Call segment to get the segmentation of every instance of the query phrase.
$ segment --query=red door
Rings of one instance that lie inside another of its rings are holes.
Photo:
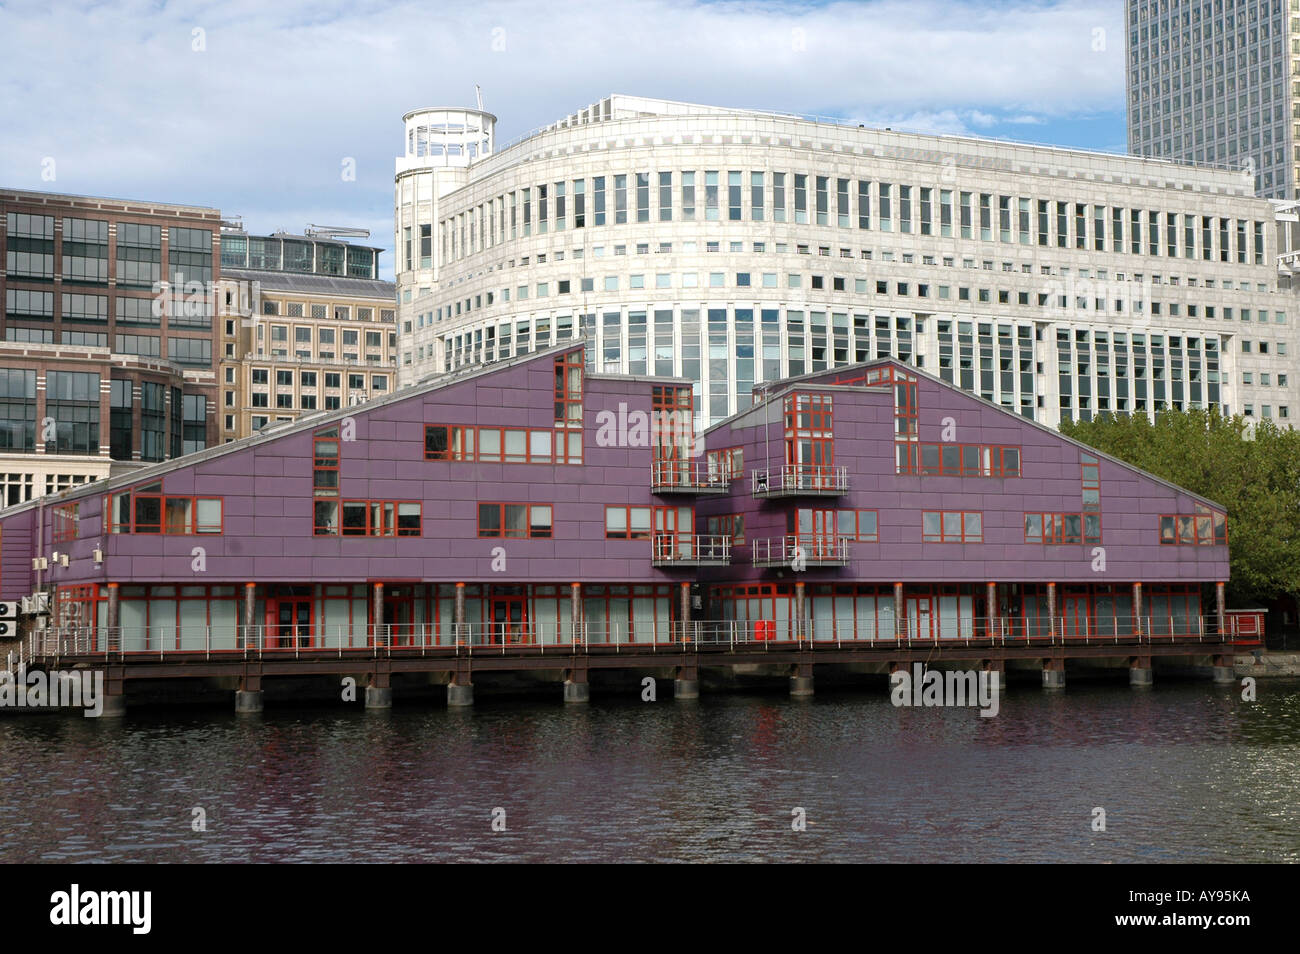
[[[511,588],[505,591],[494,591],[490,600],[491,627],[487,639],[494,644],[515,644],[531,642],[528,625],[526,598],[521,588]]]
[[[314,645],[312,624],[313,616],[313,608],[311,599],[293,598],[280,598],[273,601],[268,610],[270,621],[267,643],[267,649],[297,649],[310,648]]]

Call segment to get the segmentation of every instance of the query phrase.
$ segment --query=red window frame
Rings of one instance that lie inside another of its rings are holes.
[[[338,496],[340,489],[341,439],[338,426],[313,432],[313,494],[321,496]],[[325,445],[331,443],[335,446],[332,454],[326,452]]]
[[[921,538],[923,543],[984,543],[983,529],[984,525],[983,513],[979,511],[923,511]],[[939,529],[937,534],[927,534],[925,527],[925,518],[934,514],[938,519]],[[955,515],[959,517],[960,530],[955,536],[947,531],[948,518]],[[970,524],[974,518],[978,518],[979,528],[977,535],[971,528]]]
[[[52,508],[52,539],[54,543],[66,542],[76,540],[79,536],[79,502],[69,502]]]
[[[554,539],[554,504],[510,502],[479,502],[476,511],[477,534],[479,538],[532,539]],[[524,507],[524,533],[508,532],[506,524],[506,507]],[[537,508],[543,508],[550,511],[551,525],[543,532],[534,529],[533,512]],[[496,532],[485,532],[482,519],[487,508],[497,508],[497,525]]]
[[[878,542],[879,536],[879,518],[877,509],[839,509],[836,514],[837,532],[840,537],[856,542]],[[871,514],[875,529],[865,533],[862,528],[862,514]],[[852,515],[853,533],[844,532],[845,515]]]
[[[731,479],[739,479],[743,477],[743,447],[739,446],[731,447],[708,451],[706,455],[707,467],[710,474],[717,474],[724,475]]]
[[[654,508],[648,505],[644,506],[636,506],[606,505],[605,510],[605,538],[623,540],[650,540],[654,533]],[[624,511],[624,532],[620,534],[609,530],[609,511]],[[635,510],[644,510],[647,515],[647,529],[634,531],[632,527],[631,514]]]
[[[1019,445],[986,445],[978,444],[897,442],[897,473],[921,476],[950,476],[984,478],[1018,478],[1022,475],[1023,453]],[[973,468],[968,465],[968,451],[974,451],[976,460]],[[932,451],[935,463],[927,464],[924,460]],[[953,456],[957,457],[955,461],[944,459]]]
[[[1199,508],[1195,514],[1160,514],[1159,519],[1159,539],[1162,546],[1227,546],[1228,536],[1226,514],[1206,508]],[[1190,531],[1189,539],[1185,539],[1181,529],[1184,521]],[[1216,523],[1222,528],[1221,539],[1215,539],[1221,535],[1217,533]],[[1167,539],[1165,530],[1167,521],[1170,532]]]
[[[584,353],[581,348],[556,356],[554,364],[554,419],[557,427],[572,428],[581,428],[583,424],[583,411],[582,406],[584,385],[583,376]]]
[[[1087,512],[1100,512],[1100,458],[1089,454],[1080,453],[1082,507]]]
[[[783,403],[786,457],[787,466],[807,468],[812,472],[828,472],[834,465],[833,395],[812,392],[795,392],[784,397]],[[801,460],[805,446],[808,450],[809,460]]]
[[[182,535],[219,535],[224,533],[224,496],[170,495],[159,492],[137,493],[133,487],[104,496],[106,532],[111,534]],[[174,501],[189,501],[190,518],[185,529],[170,529],[167,517],[168,503]],[[216,501],[220,504],[221,520],[219,524],[199,524],[199,501]],[[138,520],[138,502],[144,500],[156,500],[158,505],[158,521],[141,524]],[[130,523],[119,522],[114,512],[113,501],[124,494],[129,497]]]
[[[725,536],[730,538],[732,546],[745,546],[744,525],[744,514],[736,513],[729,513],[705,517],[706,534],[710,536]]]
[[[576,455],[569,455],[569,436],[575,434],[581,435],[581,431],[575,428],[527,428],[460,425],[426,425],[425,459],[464,462],[519,464],[582,464],[581,446]],[[525,436],[525,449],[522,458],[507,459],[505,449],[507,432],[522,432]],[[447,447],[445,451],[430,453],[428,449],[429,432],[436,427],[445,428],[447,432]],[[544,433],[550,436],[551,453],[545,456],[533,454],[532,446],[534,433]],[[487,457],[481,453],[483,432],[496,432],[499,453]]]
[[[1032,512],[1025,512],[1024,539],[1026,544],[1063,545],[1085,545],[1100,544],[1102,540],[1102,518],[1099,512],[1088,511],[1076,513]],[[1080,529],[1078,539],[1066,534],[1066,518],[1078,518]],[[1039,517],[1040,533],[1036,536],[1031,536],[1029,529],[1029,521],[1031,517]],[[1090,520],[1096,520],[1096,534],[1089,534],[1088,525]]]
[[[362,537],[422,537],[422,502],[411,500],[342,499],[335,501],[316,501],[320,503],[336,503],[338,508],[336,513],[337,529],[315,523],[317,511],[313,505],[313,535],[319,536]],[[344,526],[344,508],[358,505],[364,506],[365,524],[362,532],[356,532]],[[401,506],[416,506],[416,526],[401,528]],[[388,519],[387,507],[391,507],[391,526]],[[379,522],[375,523],[375,508],[378,508]]]

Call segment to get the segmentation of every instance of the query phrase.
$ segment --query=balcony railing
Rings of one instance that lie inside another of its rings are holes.
[[[710,468],[704,461],[663,460],[652,463],[651,491],[660,494],[723,494],[729,490],[729,474],[716,468]]]
[[[809,567],[834,567],[847,565],[849,561],[848,538],[831,535],[788,535],[780,538],[762,538],[752,541],[753,566],[761,567],[786,566],[796,571]]]
[[[751,473],[751,488],[753,497],[768,498],[806,495],[815,496],[836,496],[844,493],[848,490],[847,469],[843,467],[816,465],[786,464],[779,468],[755,469]]]
[[[725,566],[730,564],[730,553],[731,537],[724,535],[703,535],[672,533],[656,533],[652,539],[652,566]]]
[[[111,628],[53,628],[30,634],[8,651],[4,663],[11,672],[30,665],[46,664],[61,657],[102,657],[147,662],[171,659],[302,658],[531,653],[570,653],[595,648],[653,651],[657,647],[778,649],[792,647],[851,647],[939,645],[1035,646],[1044,645],[1156,645],[1181,642],[1232,647],[1235,634],[1219,628],[1217,616],[1153,616],[1094,619],[1086,617],[978,617],[917,612],[896,620],[889,602],[868,615],[825,612],[813,601],[804,619],[680,620],[654,619],[630,622],[572,621],[455,624],[451,623],[306,626],[184,626]]]

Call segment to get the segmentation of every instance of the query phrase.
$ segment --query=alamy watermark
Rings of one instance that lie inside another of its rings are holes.
[[[998,691],[1001,675],[997,670],[957,670],[941,671],[924,667],[922,663],[915,663],[911,671],[900,669],[890,674],[891,700],[896,707],[945,707],[949,706],[970,707],[979,706],[981,717],[995,717],[999,710]]]
[[[45,671],[41,670],[26,671],[25,666],[19,666],[16,673],[9,670],[0,670],[0,708],[83,708],[85,717],[94,718],[102,715],[104,696],[104,674],[102,670]]]

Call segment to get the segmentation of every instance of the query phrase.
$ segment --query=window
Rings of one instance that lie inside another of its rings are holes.
[[[922,542],[962,543],[982,542],[982,514],[978,512],[948,511],[923,511]]]
[[[1025,542],[1049,544],[1089,544],[1101,542],[1101,513],[1035,513],[1025,513]]]
[[[1165,545],[1198,545],[1202,546],[1223,545],[1227,544],[1226,515],[1198,505],[1196,514],[1190,515],[1160,515],[1160,544]]]
[[[111,494],[106,500],[106,515],[109,533],[164,534],[174,535],[219,534],[223,532],[223,498],[216,498],[163,495],[160,481]]]
[[[732,546],[740,546],[745,544],[744,529],[744,514],[725,514],[708,517],[705,521],[706,532],[709,536],[722,537],[729,537]]]
[[[339,427],[335,426],[315,432],[313,439],[313,487],[315,496],[327,496],[336,497],[339,491],[340,455]]]
[[[79,503],[73,502],[54,507],[51,512],[52,518],[52,537],[54,543],[66,542],[78,539]]]
[[[605,511],[606,539],[650,539],[652,515],[650,507],[606,506]]]
[[[390,537],[395,536],[420,536],[422,531],[421,503],[410,501],[384,501],[316,499],[314,507],[314,535],[370,536]]]
[[[857,542],[878,542],[878,512],[874,510],[839,510],[836,515],[838,536]]]
[[[55,423],[55,438],[46,441],[46,453],[83,454],[97,454],[99,445],[100,397],[100,377],[97,373],[49,371],[46,376],[46,413]],[[161,413],[161,394],[157,406]]]
[[[706,457],[709,476],[722,475],[735,480],[743,478],[743,447],[733,447],[723,449],[708,451]]]
[[[478,537],[529,538],[551,538],[553,530],[552,519],[552,509],[551,505],[495,503],[479,503],[478,508]]]
[[[917,444],[900,442],[897,447],[897,472],[901,474],[918,474],[924,476],[1003,477],[1020,477],[1020,447],[967,445],[953,443]]]
[[[523,429],[445,425],[428,425],[426,429],[425,459],[457,461],[503,463],[581,463],[581,430]]]

